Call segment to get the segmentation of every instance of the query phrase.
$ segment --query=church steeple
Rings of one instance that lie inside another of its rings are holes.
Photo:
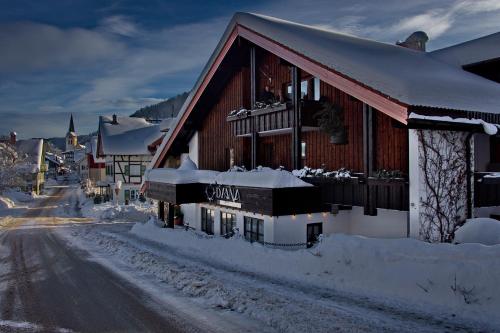
[[[71,114],[69,126],[68,131],[66,135],[66,151],[74,151],[78,144],[78,138],[75,132],[74,122],[73,119],[72,114]]]
[[[70,119],[70,123],[69,126],[68,133],[73,132],[75,132],[73,118],[71,113]]]

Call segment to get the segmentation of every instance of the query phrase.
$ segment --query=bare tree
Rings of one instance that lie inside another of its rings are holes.
[[[467,187],[466,144],[467,133],[461,132],[418,130],[418,135],[420,148],[419,155],[419,164],[423,179],[423,190],[420,194],[420,202],[422,209],[420,213],[420,237],[430,242],[452,242],[455,232],[465,222],[466,216]]]
[[[15,148],[11,144],[7,143],[0,143],[0,192],[8,188],[23,187],[26,185],[24,174],[25,173],[24,160],[25,160],[23,156],[19,156]]]

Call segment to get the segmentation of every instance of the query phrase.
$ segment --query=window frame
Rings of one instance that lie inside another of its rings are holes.
[[[220,234],[223,235],[232,235],[233,231],[233,230],[236,226],[236,214],[228,212],[222,211],[220,213]],[[230,222],[230,227],[228,230],[228,222]]]
[[[252,243],[256,242],[264,244],[264,221],[265,220],[247,216],[244,216],[244,238]]]
[[[201,231],[202,231],[209,235],[213,235],[214,233],[214,229],[215,211],[212,209],[204,207],[201,207]]]

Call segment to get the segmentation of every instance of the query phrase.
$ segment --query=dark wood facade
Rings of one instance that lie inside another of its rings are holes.
[[[249,108],[250,90],[249,86],[250,76],[248,67],[242,67],[235,71],[222,90],[215,104],[207,110],[204,120],[199,129],[199,168],[223,171],[229,168],[229,151],[233,150],[235,164],[250,167],[251,152],[249,136],[244,136],[252,125],[249,118],[244,120],[247,130],[240,128],[239,132],[226,120],[230,112],[242,108]],[[306,147],[302,165],[317,168],[322,167],[329,170],[335,170],[343,167],[358,172],[363,172],[363,103],[355,98],[321,81],[320,88],[320,96],[344,108],[344,120],[348,135],[347,144],[332,144],[328,135],[317,129],[302,132],[302,139]],[[408,172],[408,130],[388,116],[379,112],[375,112],[375,169],[401,170],[404,174]],[[290,82],[290,66],[278,57],[260,49],[257,53],[256,69],[257,99],[262,94],[266,85],[273,91],[276,96],[281,95],[286,100],[286,89]],[[278,134],[258,137],[258,159],[257,164],[276,168],[282,166],[286,169],[291,170],[291,133],[284,131]],[[312,98],[312,77],[303,71],[301,75],[303,81],[309,80],[309,90],[306,98]],[[311,112],[304,108],[302,119],[313,119]],[[264,121],[259,130],[273,130]],[[277,125],[277,129],[286,127]]]

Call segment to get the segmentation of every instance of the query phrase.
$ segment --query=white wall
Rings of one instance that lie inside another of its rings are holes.
[[[199,166],[199,151],[198,136],[198,132],[195,132],[195,133],[189,142],[188,146],[189,148],[189,156],[192,161],[197,165],[195,166]]]
[[[410,203],[409,212],[409,236],[413,238],[419,238],[420,218],[420,178],[419,155],[419,146],[417,130],[413,129],[409,129],[409,199]]]
[[[328,212],[274,217],[242,211],[224,207],[207,204],[186,204],[181,206],[185,220],[189,225],[197,230],[201,230],[201,206],[215,210],[214,229],[214,235],[220,235],[220,217],[221,211],[236,214],[236,226],[239,230],[240,235],[244,237],[244,217],[247,216],[264,220],[264,240],[269,243],[290,244],[305,243],[307,239],[307,224],[314,223],[322,223],[323,234],[341,233],[384,238],[403,238],[407,236],[407,226],[408,212],[381,209],[377,209],[378,216],[365,216],[363,207],[354,207],[350,210],[343,210],[335,215]]]

